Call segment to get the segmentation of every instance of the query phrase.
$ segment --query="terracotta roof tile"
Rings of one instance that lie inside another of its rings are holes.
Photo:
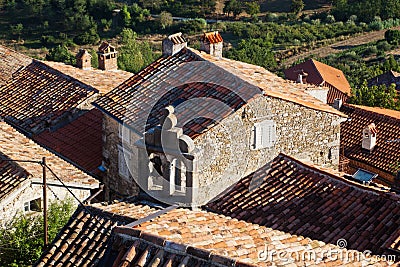
[[[304,72],[308,74],[306,80],[307,83],[315,84],[320,85],[326,86],[330,88],[335,88],[341,91],[345,96],[349,96],[351,93],[351,87],[342,71],[320,62],[313,59],[311,59],[304,62],[284,70],[285,76],[288,79],[295,81],[297,81],[299,72]]]
[[[99,174],[99,170],[96,168],[101,165],[102,159],[102,115],[100,111],[96,109],[92,109],[65,126],[54,131],[47,130],[32,138],[39,144],[72,162],[87,172],[93,174]]]
[[[349,120],[341,124],[341,142],[340,147],[346,157],[353,160],[359,161],[383,171],[394,175],[399,170],[400,158],[400,112],[384,109],[352,105],[344,104],[341,110],[348,115],[351,120]],[[366,153],[362,151],[361,141],[363,129],[371,123],[375,124],[378,131],[376,145],[372,153]]]
[[[202,39],[203,41],[207,41],[209,43],[213,44],[223,42],[223,38],[222,37],[218,31],[213,31],[215,32],[207,32],[203,34]]]
[[[7,196],[11,193],[18,188],[25,186],[23,185],[28,185],[28,181],[29,173],[24,169],[16,163],[12,162],[4,161],[10,159],[0,151],[0,202]]]
[[[342,116],[346,116],[344,114],[325,104],[313,97],[309,95],[306,91],[310,85],[304,85],[285,80],[282,78],[270,72],[264,68],[250,64],[225,58],[216,58],[202,52],[197,52],[205,59],[209,61],[249,83],[260,88],[266,95],[282,99],[314,109]]]
[[[109,239],[113,228],[117,225],[123,225],[150,214],[157,210],[144,205],[123,203],[117,203],[105,206],[101,204],[95,204],[91,206],[79,207],[69,221],[59,233],[55,239],[41,256],[35,266],[63,266],[68,264],[71,266],[96,266],[102,258],[109,244]],[[129,214],[116,215],[111,211],[117,209],[119,206],[123,210],[129,210]]]
[[[38,61],[34,61],[21,70],[14,74],[13,78],[6,84],[0,87],[0,116],[28,133],[39,132],[48,127],[56,124],[79,110],[80,105],[88,105],[87,101],[99,91]]]
[[[270,258],[266,261],[258,257],[259,253],[267,247],[271,251],[293,253],[300,255],[306,251],[313,251],[317,254],[324,250],[338,249],[335,245],[327,244],[323,242],[309,239],[273,229],[205,211],[195,211],[179,208],[168,212],[147,222],[142,223],[134,228],[120,227],[115,228],[115,232],[132,237],[125,239],[137,242],[144,242],[150,240],[153,251],[157,249],[164,250],[165,244],[174,243],[181,244],[179,252],[173,251],[180,256],[186,255],[191,261],[193,256],[197,257],[193,260],[207,261],[203,266],[213,266],[222,261],[222,266],[264,266],[286,264],[285,259]],[[107,265],[119,265],[124,258],[117,258],[118,252],[132,248],[132,241],[127,244],[128,248],[120,243],[113,247],[113,256]],[[323,264],[337,264],[343,266],[362,263],[348,262],[327,258]],[[313,264],[320,265],[317,261],[299,259],[293,262],[293,266],[301,266]],[[143,249],[135,248],[136,254],[128,266],[134,266],[138,259],[142,257]],[[140,266],[154,266],[150,264],[157,253],[153,252]],[[163,266],[170,256],[169,255],[155,266]],[[154,236],[162,237],[155,240]],[[198,262],[194,261],[194,264],[202,264]],[[157,240],[157,246],[153,243]],[[165,232],[167,228],[169,233]],[[373,265],[374,261],[369,263]]]
[[[384,253],[390,254],[388,240],[396,238],[400,235],[400,218],[395,210],[400,209],[400,196],[361,185],[337,176],[335,172],[322,170],[281,154],[274,161],[270,169],[266,166],[242,179],[217,201],[207,204],[208,208],[224,215],[273,228],[295,235],[299,235],[321,240],[327,243],[336,243],[338,239],[343,238],[347,240],[349,248],[361,251],[370,250],[377,254]],[[395,253],[400,255],[400,250]]]
[[[134,74],[132,73],[121,70],[111,70],[105,71],[98,69],[92,69],[86,70],[74,67],[74,66],[63,64],[65,63],[56,62],[44,61],[45,64],[57,70],[78,80],[84,83],[93,87],[103,94],[107,93],[117,86],[131,77]]]
[[[46,162],[53,171],[67,184],[77,184],[87,186],[93,188],[98,188],[99,182],[91,176],[86,174],[67,162],[43,148],[4,122],[0,122],[0,152],[7,156],[9,158],[15,160],[28,160],[41,161],[42,157],[46,157]],[[19,165],[32,175],[33,178],[42,178],[42,165],[22,162]],[[56,180],[52,175],[48,175],[48,180]]]
[[[1,61],[0,68],[0,86],[6,83],[7,79],[8,81],[16,71],[25,66],[26,66],[32,62],[32,59],[24,55],[10,49],[4,46],[0,45],[0,63]]]
[[[195,137],[211,128],[216,124],[215,120],[206,119],[210,113],[214,115],[210,118],[223,118],[229,115],[255,97],[260,97],[263,93],[269,96],[279,98],[315,109],[341,116],[345,115],[309,95],[302,87],[297,84],[288,82],[280,78],[261,67],[226,59],[217,59],[202,53],[183,48],[181,52],[169,57],[162,57],[151,64],[143,70],[120,85],[112,91],[96,100],[94,105],[109,115],[121,122],[125,122],[140,134],[157,125],[161,116],[161,110],[170,104],[176,106],[190,99],[203,98],[214,99],[226,105],[212,105],[200,106],[195,104],[191,106],[185,106],[180,112],[175,112],[178,118],[178,122],[186,122],[186,119],[191,119],[194,113],[204,118],[188,121],[183,128],[185,134]]]

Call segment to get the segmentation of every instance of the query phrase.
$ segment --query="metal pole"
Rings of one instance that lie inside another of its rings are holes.
[[[44,225],[44,246],[43,250],[45,250],[47,248],[48,242],[48,230],[47,211],[47,194],[46,171],[46,160],[44,156],[42,159],[43,178],[43,207]]]

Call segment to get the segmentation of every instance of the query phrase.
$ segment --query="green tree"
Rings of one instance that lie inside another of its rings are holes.
[[[136,33],[132,29],[124,28],[121,33],[121,37],[123,46],[120,49],[120,55],[118,58],[118,66],[120,69],[132,72],[137,72],[154,61],[155,57],[153,52],[148,42],[141,42],[141,43],[136,40]]]
[[[229,18],[231,12],[235,18],[236,17],[242,12],[243,8],[240,2],[236,0],[229,0],[225,5],[223,11],[223,12],[227,14]]]
[[[303,0],[292,0],[291,3],[291,11],[296,14],[300,14],[300,13],[304,8],[305,5],[304,4]]]
[[[386,41],[390,44],[395,44],[395,45],[399,44],[400,40],[400,30],[387,30],[385,33],[385,37]]]
[[[172,14],[168,12],[164,11],[160,13],[159,22],[163,29],[164,29],[172,25],[173,21]]]
[[[59,62],[63,62],[67,64],[74,65],[76,60],[75,57],[68,49],[65,45],[59,45],[49,50],[49,52],[46,56],[46,60],[54,61]]]
[[[260,12],[260,5],[256,2],[248,2],[246,5],[246,11],[249,15],[254,16],[258,15]]]
[[[11,25],[11,30],[13,34],[14,35],[18,37],[18,42],[21,38],[21,36],[23,29],[23,24],[21,23],[19,23],[15,25]]]
[[[17,214],[12,221],[6,223],[5,227],[0,228],[0,266],[23,266],[32,265],[40,256],[42,252],[44,242],[43,235],[43,217],[39,215],[30,216],[25,214]],[[62,227],[67,223],[73,211],[73,204],[71,200],[67,200],[60,203],[54,202],[50,203],[48,210],[48,240],[53,240]]]

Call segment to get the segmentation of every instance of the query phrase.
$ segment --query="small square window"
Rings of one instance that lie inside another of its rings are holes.
[[[24,211],[26,212],[35,211],[40,212],[42,210],[41,207],[41,198],[38,198],[24,203]]]

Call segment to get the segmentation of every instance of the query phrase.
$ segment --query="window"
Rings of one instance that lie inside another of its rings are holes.
[[[119,138],[125,143],[130,144],[131,137],[131,133],[130,129],[122,124],[119,124],[119,132],[118,130]]]
[[[129,170],[128,165],[132,158],[132,154],[129,152],[125,150],[121,147],[119,145],[118,150],[118,167],[119,173],[122,177],[127,178],[129,178]]]
[[[274,146],[274,145],[276,141],[276,123],[272,120],[266,120],[259,123],[254,124],[254,141],[253,148],[256,149],[268,148]]]
[[[41,210],[41,198],[37,198],[37,199],[32,200],[24,203],[24,210],[25,212],[36,211],[40,212]]]

